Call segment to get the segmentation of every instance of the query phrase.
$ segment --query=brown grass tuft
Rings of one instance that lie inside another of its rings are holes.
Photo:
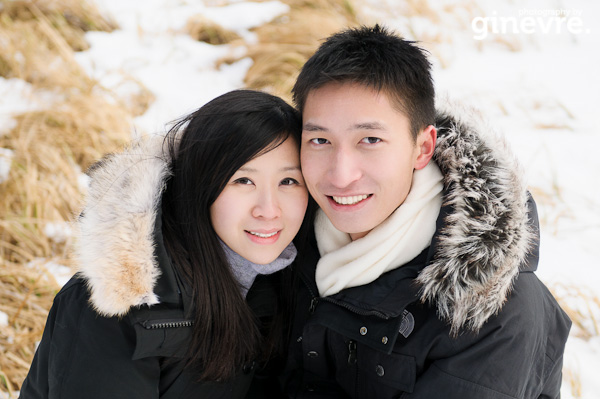
[[[333,33],[343,29],[358,25],[359,21],[353,2],[349,0],[328,1],[324,0],[283,0],[282,2],[290,6],[290,11],[271,22],[255,29],[259,42],[250,46],[246,55],[252,58],[254,62],[247,73],[245,79],[245,85],[249,88],[263,90],[279,96],[291,103],[291,89],[302,66],[323,40]],[[224,62],[231,62],[236,60],[224,60]]]
[[[600,335],[600,296],[595,292],[588,288],[570,284],[555,283],[550,285],[550,289],[562,308],[567,314],[573,322],[573,328],[570,335],[586,340]]]
[[[9,316],[8,326],[0,326],[0,377],[0,392],[6,391],[10,393],[19,389],[21,383],[26,375],[35,351],[35,345],[41,338],[49,307],[58,289],[58,284],[42,265],[27,265],[9,262],[0,257],[0,310]]]
[[[189,18],[184,29],[194,40],[200,41],[215,45],[227,44],[234,41],[241,40],[240,36],[236,33],[226,29],[214,22],[201,15],[196,15]]]
[[[63,87],[71,84],[75,75],[85,83],[90,83],[73,58],[73,51],[85,50],[89,47],[84,37],[85,32],[91,30],[111,31],[116,28],[115,24],[105,18],[89,2],[78,0],[38,0],[16,1],[0,0],[0,76],[7,78],[17,78],[25,80],[38,87]]]
[[[84,38],[84,33],[90,31],[112,31],[116,28],[116,24],[102,15],[92,3],[78,0],[20,0],[16,1],[6,0],[0,0],[0,17],[3,22],[18,21],[25,25],[38,26],[40,21],[45,21],[65,40],[74,51],[81,51],[90,48]]]
[[[573,398],[578,399],[582,397],[582,386],[580,374],[578,372],[574,371],[568,367],[563,367],[563,385],[567,386]]]

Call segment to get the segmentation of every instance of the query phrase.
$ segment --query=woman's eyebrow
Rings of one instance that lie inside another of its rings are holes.
[[[291,165],[289,166],[285,166],[279,169],[279,171],[283,172],[292,171],[300,171],[301,167],[298,165]],[[245,166],[243,166],[238,169],[238,171],[249,173],[257,173],[258,171],[257,169]]]
[[[280,167],[280,171],[284,172],[293,171],[301,171],[301,169],[299,165],[296,165],[292,166],[288,166],[281,168]]]

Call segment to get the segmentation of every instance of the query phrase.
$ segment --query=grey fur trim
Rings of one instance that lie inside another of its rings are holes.
[[[477,332],[487,320],[501,309],[509,293],[520,266],[526,257],[532,240],[532,233],[528,224],[527,207],[528,194],[517,162],[502,139],[495,134],[476,111],[442,99],[436,104],[438,137],[434,157],[444,176],[445,195],[443,205],[452,205],[453,211],[446,218],[433,262],[420,273],[418,281],[421,285],[421,299],[435,304],[440,317],[449,322],[453,336],[463,327]]]

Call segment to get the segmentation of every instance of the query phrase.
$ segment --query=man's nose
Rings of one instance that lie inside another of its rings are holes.
[[[341,188],[345,188],[361,178],[362,174],[358,156],[350,149],[340,148],[335,150],[329,166],[329,178],[330,182],[334,187]]]

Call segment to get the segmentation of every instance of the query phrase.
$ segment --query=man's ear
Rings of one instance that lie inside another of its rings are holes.
[[[419,170],[424,168],[428,164],[432,157],[434,152],[437,138],[437,133],[436,129],[433,125],[429,125],[418,134],[416,145],[417,155],[414,166],[414,170]]]

